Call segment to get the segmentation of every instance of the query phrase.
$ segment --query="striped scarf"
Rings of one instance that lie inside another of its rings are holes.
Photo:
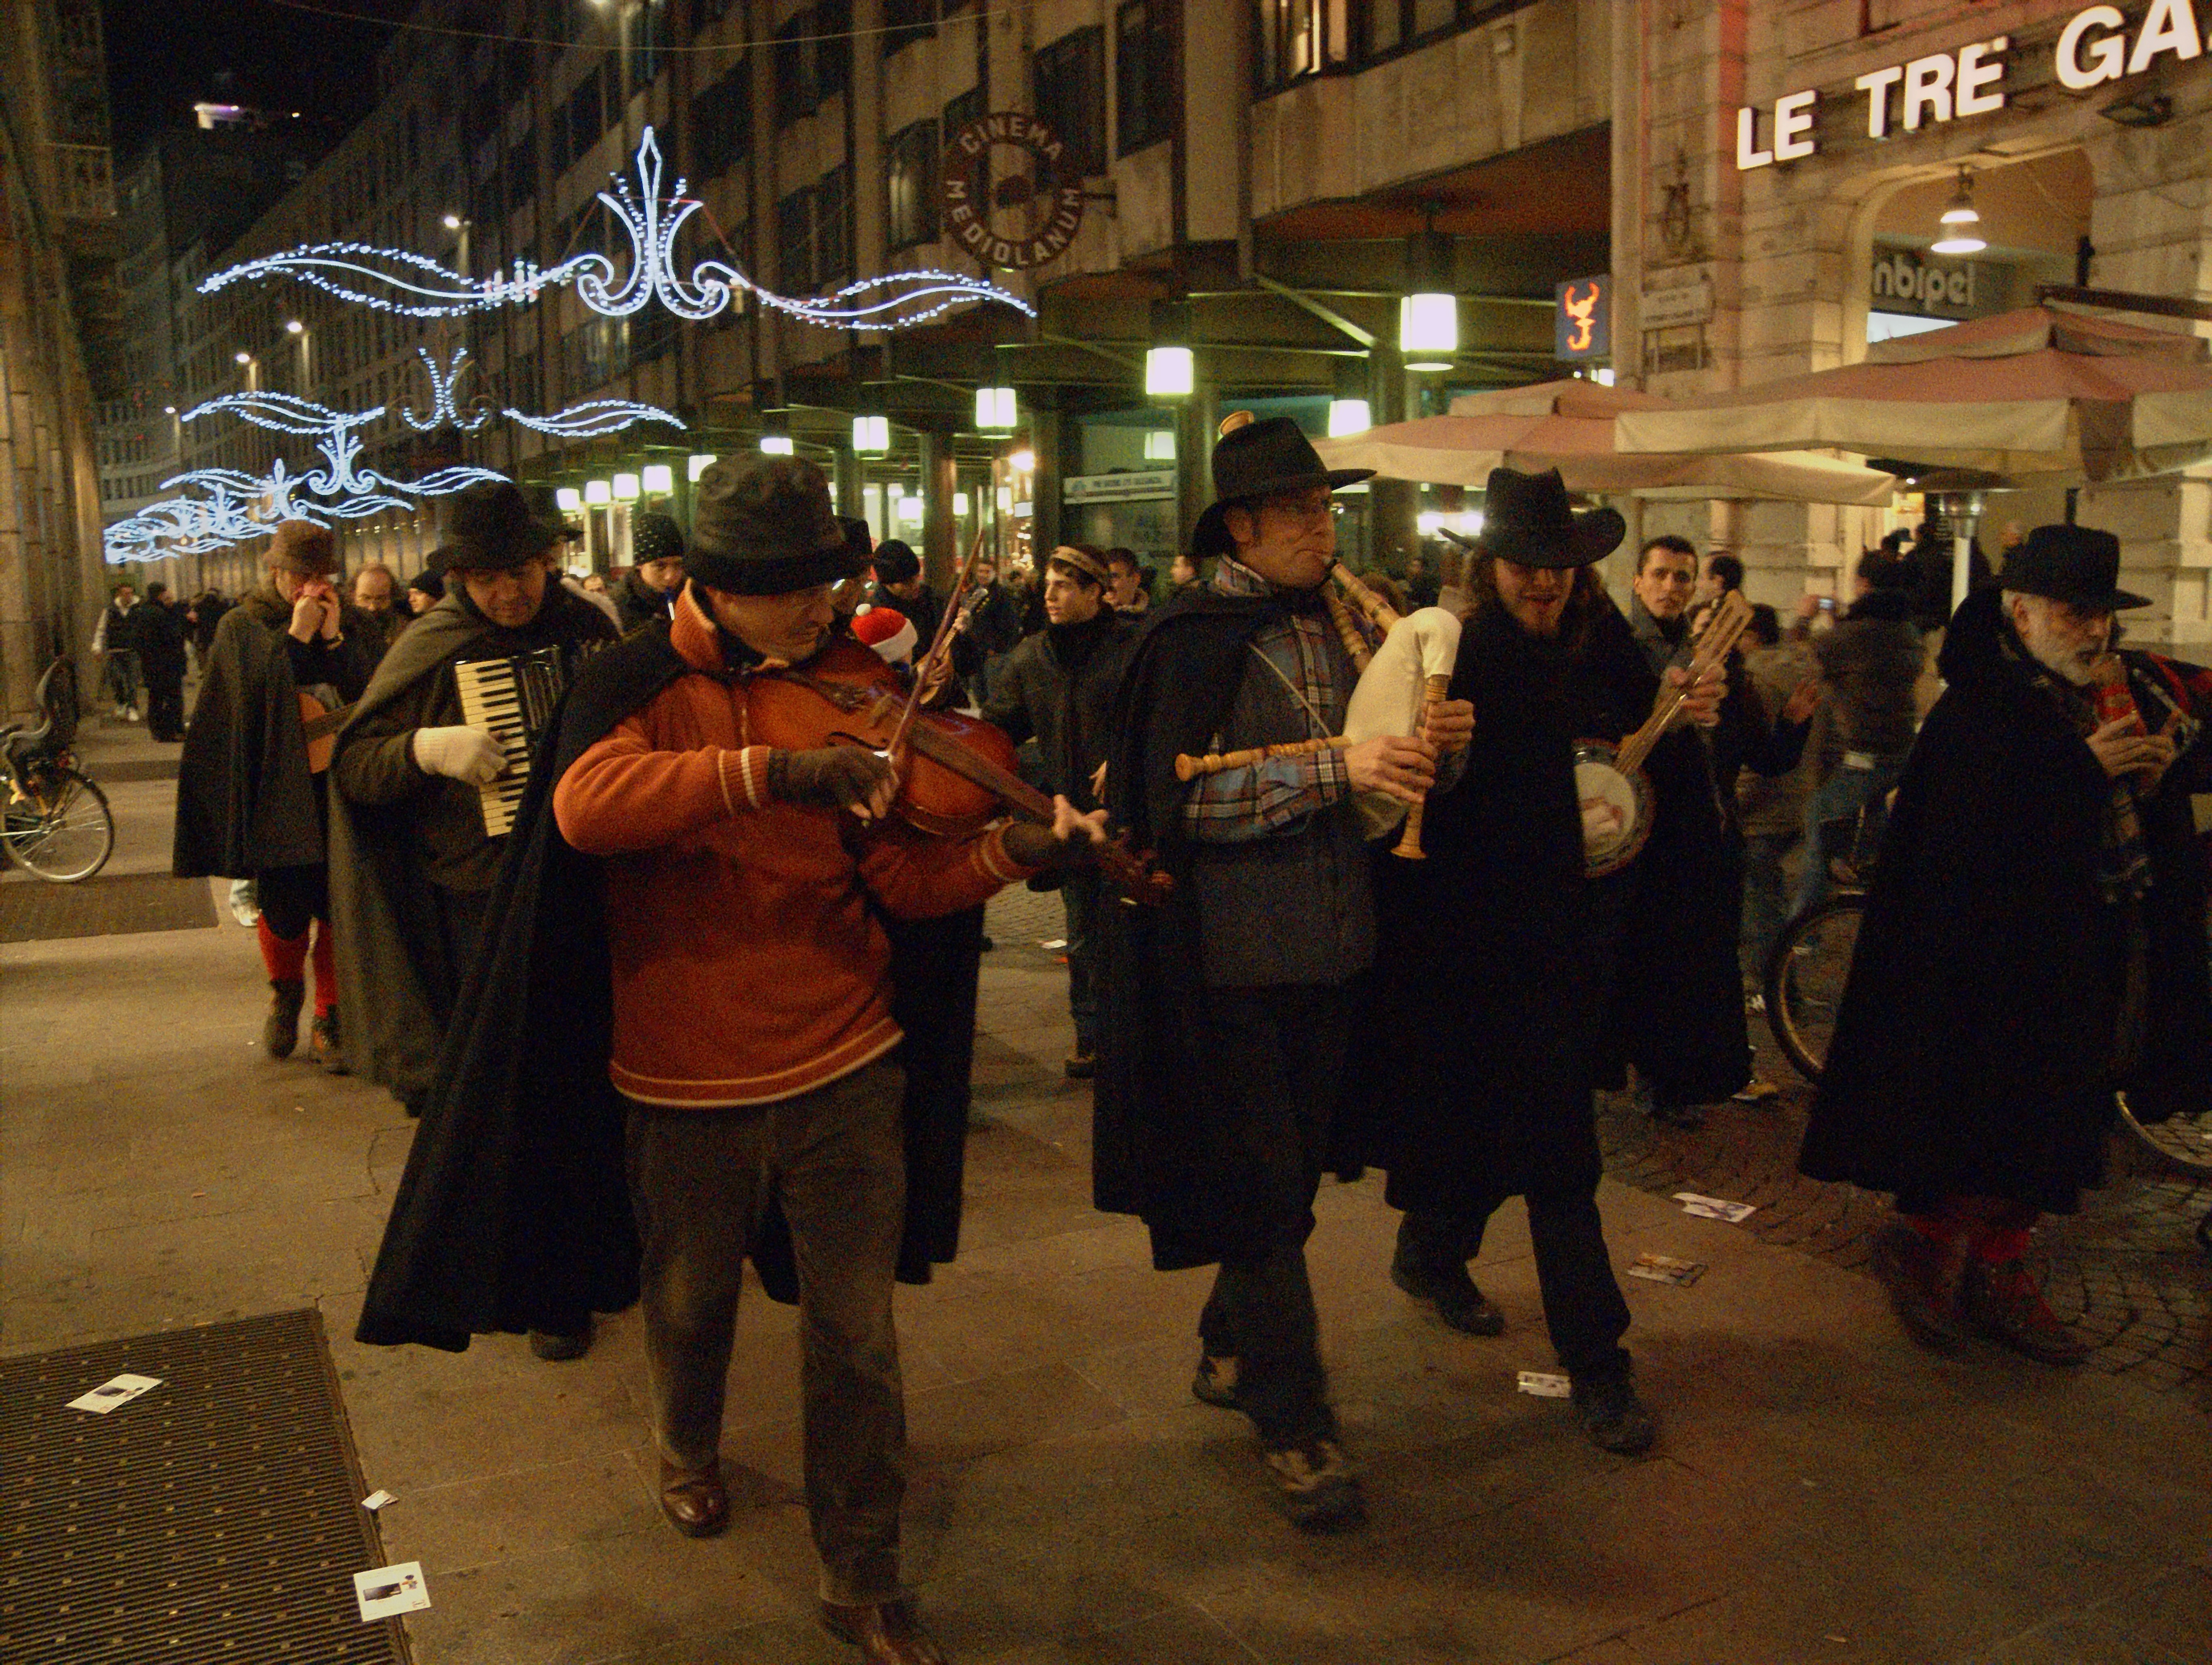
[[[2142,898],[2151,887],[2153,875],[2148,849],[2142,831],[2140,807],[2132,776],[2109,777],[2095,879],[2103,901],[2115,905]],[[2086,693],[2057,677],[2029,653],[2008,626],[1999,633],[2002,652],[2039,691],[2057,706],[2077,733],[2086,739],[2101,726],[2094,702]]]

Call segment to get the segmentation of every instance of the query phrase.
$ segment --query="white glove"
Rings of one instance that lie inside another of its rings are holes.
[[[500,742],[486,730],[467,725],[416,729],[410,743],[413,760],[424,772],[478,785],[488,784],[507,766],[507,756]]]

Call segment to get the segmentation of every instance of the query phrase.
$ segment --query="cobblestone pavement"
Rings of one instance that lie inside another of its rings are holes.
[[[2161,1390],[2195,1389],[2212,1410],[2212,1261],[2194,1240],[2195,1226],[2212,1208],[2212,1181],[2177,1175],[2116,1135],[2109,1179],[2072,1219],[2049,1217],[2037,1232],[2033,1255],[2053,1309],[2099,1343],[2089,1363],[2106,1371],[2125,1372]],[[1711,1111],[1705,1129],[1693,1134],[1663,1127],[1641,1114],[1626,1094],[1600,1096],[1599,1126],[1608,1173],[1618,1181],[1662,1195],[1685,1189],[1758,1207],[1745,1227],[1766,1242],[1792,1247],[1842,1266],[1865,1268],[1871,1232],[1887,1214],[1887,1198],[1848,1185],[1818,1183],[1796,1174],[1795,1163],[1810,1108],[1811,1090],[1773,1046],[1761,1017],[1752,1019],[1760,1075],[1782,1089],[1778,1097],[1757,1105],[1727,1104]]]
[[[2212,1181],[2177,1175],[2116,1136],[2110,1178],[2074,1219],[2050,1219],[2038,1230],[2034,1257],[2053,1308],[2099,1342],[2090,1363],[2102,1371],[2128,1373],[2162,1390],[2196,1388],[2212,1410],[2212,1259],[2194,1241],[2195,1226],[2212,1208]],[[1871,1232],[1887,1214],[1887,1198],[1849,1186],[1814,1182],[1796,1173],[1796,1158],[1809,1110],[1812,1091],[1777,1050],[1761,1017],[1751,1020],[1760,1075],[1781,1087],[1780,1096],[1759,1105],[1729,1104],[1714,1108],[1703,1131],[1690,1134],[1656,1124],[1638,1112],[1627,1095],[1601,1095],[1598,1123],[1609,1175],[1622,1183],[1664,1196],[1683,1189],[1758,1206],[1747,1227],[1759,1238],[1856,1270],[1866,1268]],[[988,922],[998,948],[990,964],[1047,966],[1059,953],[1040,945],[1064,935],[1064,919],[1057,896],[1016,889],[993,903]]]

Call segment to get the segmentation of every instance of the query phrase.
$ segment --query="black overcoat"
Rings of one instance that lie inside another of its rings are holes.
[[[252,593],[224,614],[209,650],[204,675],[180,756],[172,869],[175,876],[246,878],[273,869],[325,864],[325,830],[307,753],[288,648],[291,608],[267,589]],[[342,610],[342,642],[330,651],[337,692],[343,700],[360,697],[374,667],[358,630],[359,615],[349,606]]]
[[[1182,833],[1181,810],[1188,788],[1174,775],[1176,755],[1202,753],[1226,718],[1244,672],[1246,644],[1285,604],[1278,599],[1191,590],[1145,619],[1116,698],[1107,784],[1109,819],[1129,833],[1132,848],[1153,851],[1175,887],[1159,907],[1107,906],[1098,920],[1107,970],[1100,982],[1101,1052],[1094,1093],[1093,1202],[1102,1211],[1137,1214],[1148,1225],[1155,1267],[1172,1270],[1265,1251],[1275,1226],[1256,1205],[1267,1191],[1253,1156],[1238,1149],[1233,1129],[1215,1112],[1205,1084],[1238,1064],[1206,1050],[1196,1020],[1206,1000],[1196,888],[1190,881],[1194,846]],[[1352,1166],[1348,1150],[1331,1160],[1340,1173]]]
[[[2107,778],[2064,711],[2002,651],[1998,591],[1972,594],[1952,619],[1939,667],[1948,685],[1917,736],[1889,820],[1800,1165],[1808,1176],[1903,1194],[1916,1204],[1960,1194],[2004,1197],[2053,1213],[2075,1210],[2080,1189],[2100,1183],[2116,1086],[2145,1117],[2212,1111],[2212,990],[2208,990],[2205,869],[2190,831],[2189,778],[2203,757],[2185,758],[2142,808],[2154,882],[2142,905],[2148,932],[2148,1020],[2141,1064],[2117,1079],[2111,1068],[2126,954],[2125,905],[2105,902],[2094,881]]]
[[[1595,1185],[1601,1167],[1591,1110],[1596,966],[1589,947],[1583,847],[1571,752],[1585,717],[1568,683],[1569,656],[1562,643],[1532,637],[1500,610],[1471,620],[1464,633],[1449,697],[1473,702],[1477,722],[1463,774],[1426,800],[1421,862],[1376,855],[1380,934],[1371,1018],[1360,1030],[1362,1099],[1358,1153],[1389,1171],[1388,1202],[1400,1208],[1461,1215],[1541,1184]]]
[[[625,1178],[624,1103],[607,1078],[612,1018],[602,865],[562,839],[548,802],[553,786],[582,753],[689,668],[671,646],[666,621],[655,621],[588,659],[542,738],[550,767],[533,772],[488,905],[483,948],[465,979],[363,1304],[356,1339],[375,1346],[416,1342],[460,1352],[476,1333],[517,1332],[571,1322],[577,1311],[620,1311],[639,1295],[638,1239]],[[905,1028],[907,1190],[899,1278],[921,1283],[957,1249],[981,933],[981,909],[909,927],[891,921],[896,1020]],[[781,1301],[796,1299],[797,1281],[787,1231],[774,1212],[752,1252],[767,1293]]]

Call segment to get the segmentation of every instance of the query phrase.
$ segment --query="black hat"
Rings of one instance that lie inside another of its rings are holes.
[[[2035,527],[2008,560],[2000,580],[2003,590],[2054,598],[2095,613],[2152,606],[2151,600],[2119,589],[2120,544],[2116,536],[2107,531],[2068,524],[2051,524]]]
[[[1231,506],[1319,486],[1333,492],[1371,477],[1373,469],[1328,469],[1297,422],[1287,415],[1255,421],[1242,411],[1226,419],[1212,457],[1212,472],[1217,501],[1201,513],[1193,530],[1192,547],[1199,555],[1234,555],[1235,545],[1225,527],[1225,510]]]
[[[633,563],[639,566],[662,560],[681,560],[685,554],[684,541],[680,527],[672,517],[658,512],[644,512],[632,514],[630,523]]]
[[[512,570],[543,554],[560,539],[560,529],[536,518],[520,489],[510,481],[471,485],[453,497],[447,526],[443,566],[444,572]]]
[[[921,562],[917,554],[906,542],[896,539],[886,539],[876,547],[872,558],[878,580],[886,583],[904,583],[917,578],[921,572]]]
[[[684,572],[693,579],[732,594],[750,596],[781,595],[855,576],[866,567],[831,508],[828,481],[819,468],[807,459],[770,456],[741,467],[732,461],[717,462],[703,470],[697,483],[692,541],[684,560]]]
[[[1483,529],[1476,547],[1492,555],[1525,566],[1566,570],[1591,565],[1617,548],[1626,534],[1626,520],[1609,506],[1578,514],[1571,509],[1567,493],[1557,468],[1531,475],[1503,467],[1492,470],[1486,481]]]
[[[409,580],[406,587],[429,596],[434,599],[441,599],[447,592],[443,575],[446,551],[442,547],[432,553],[425,567]]]

